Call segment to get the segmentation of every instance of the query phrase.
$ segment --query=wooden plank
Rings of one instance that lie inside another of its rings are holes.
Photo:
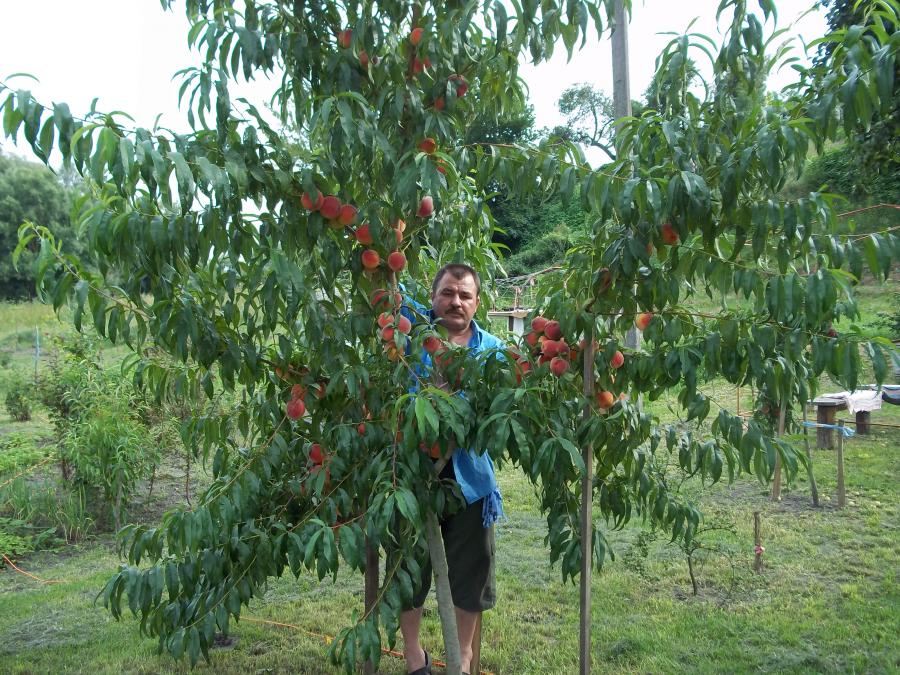
[[[469,672],[473,675],[481,672],[481,666],[480,662],[482,639],[482,625],[483,613],[479,613],[476,620],[475,629],[472,642],[472,658],[470,664],[470,668]]]
[[[375,606],[377,599],[379,584],[379,550],[366,538],[365,548],[366,566],[364,577],[364,598],[365,612],[369,613]],[[367,675],[374,675],[375,671],[374,664],[370,661],[366,661],[364,665],[363,672]]]

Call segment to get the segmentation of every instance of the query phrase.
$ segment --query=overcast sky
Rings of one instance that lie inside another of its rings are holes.
[[[177,82],[171,81],[175,71],[198,62],[198,56],[189,52],[185,43],[188,25],[180,2],[174,12],[164,12],[157,0],[0,0],[0,77],[9,84],[30,89],[42,103],[65,100],[76,115],[87,111],[93,98],[99,96],[98,109],[102,111],[122,110],[130,114],[140,126],[150,126],[161,112],[163,125],[184,131],[188,127],[177,105]],[[698,18],[691,31],[707,34],[718,42],[721,33],[714,20],[718,0],[635,0],[629,32],[631,98],[640,99],[653,74],[655,58],[671,37],[659,34],[666,31],[684,32],[694,17]],[[528,85],[539,128],[562,122],[555,103],[566,86],[586,81],[612,95],[612,77],[609,41],[590,43],[567,64],[563,48],[551,62],[535,67],[527,65],[520,72]],[[814,0],[778,0],[778,27],[790,27],[789,34],[811,41],[825,33],[824,13],[819,9],[797,22],[798,16],[810,8]],[[260,103],[266,101],[273,87],[266,82],[241,92]],[[768,87],[777,90],[792,80],[792,71],[786,68]],[[10,74],[24,71],[39,78],[40,84],[27,79],[9,80]],[[17,149],[4,142],[4,150],[26,155],[21,143]],[[802,42],[796,42],[797,55],[803,57]],[[728,15],[724,16],[722,27],[727,27]],[[771,20],[765,27],[771,32]]]

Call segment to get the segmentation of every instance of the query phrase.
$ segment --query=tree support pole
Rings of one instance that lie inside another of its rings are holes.
[[[582,457],[585,468],[581,488],[580,536],[582,553],[581,557],[580,588],[579,675],[589,675],[591,668],[591,592],[593,540],[592,513],[593,493],[592,489],[593,477],[593,449],[591,444],[587,444],[582,450]],[[594,330],[592,327],[584,354],[583,388],[586,401],[583,413],[585,419],[591,415],[591,403],[594,393],[593,368],[595,355],[594,338]]]
[[[461,660],[460,647],[454,606],[450,589],[447,559],[440,527],[436,514],[432,512],[426,516],[426,535],[434,576],[438,607],[446,653],[446,674],[451,675],[461,675]]]
[[[838,425],[837,464],[837,480],[838,506],[842,509],[846,504],[846,494],[844,472],[844,434],[843,432],[844,422],[839,420]]]
[[[776,452],[776,456],[773,483],[771,497],[772,501],[780,501],[781,497],[781,457],[780,453]],[[783,402],[780,408],[778,426],[778,438],[783,437],[785,431],[786,411],[786,402]]]
[[[366,562],[364,582],[364,594],[365,612],[368,616],[373,611],[377,600],[379,588],[379,549],[373,545],[367,536],[365,546],[365,556]],[[372,675],[376,672],[374,663],[370,660],[365,662],[363,672],[367,675]]]
[[[810,484],[812,502],[815,507],[819,507],[819,498],[815,476],[814,475],[811,451],[808,434],[809,435],[808,427],[806,426],[807,420],[807,416],[806,403],[803,406],[803,416],[804,428],[803,428],[805,448],[805,453],[807,460],[807,471]]]

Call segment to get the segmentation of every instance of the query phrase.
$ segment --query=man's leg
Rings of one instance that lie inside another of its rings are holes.
[[[423,607],[419,607],[401,613],[400,618],[400,628],[404,643],[404,655],[406,662],[407,672],[412,672],[425,666],[425,655],[419,641],[419,631],[423,611]]]
[[[458,633],[460,645],[461,659],[461,667],[463,672],[470,673],[470,667],[473,654],[473,641],[477,620],[480,614],[463,610],[455,606]]]

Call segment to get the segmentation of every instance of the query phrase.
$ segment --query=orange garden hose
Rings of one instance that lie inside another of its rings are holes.
[[[25,576],[44,584],[53,584],[66,583],[62,580],[45,580],[19,568],[4,554],[0,554],[5,562],[17,572]]]

